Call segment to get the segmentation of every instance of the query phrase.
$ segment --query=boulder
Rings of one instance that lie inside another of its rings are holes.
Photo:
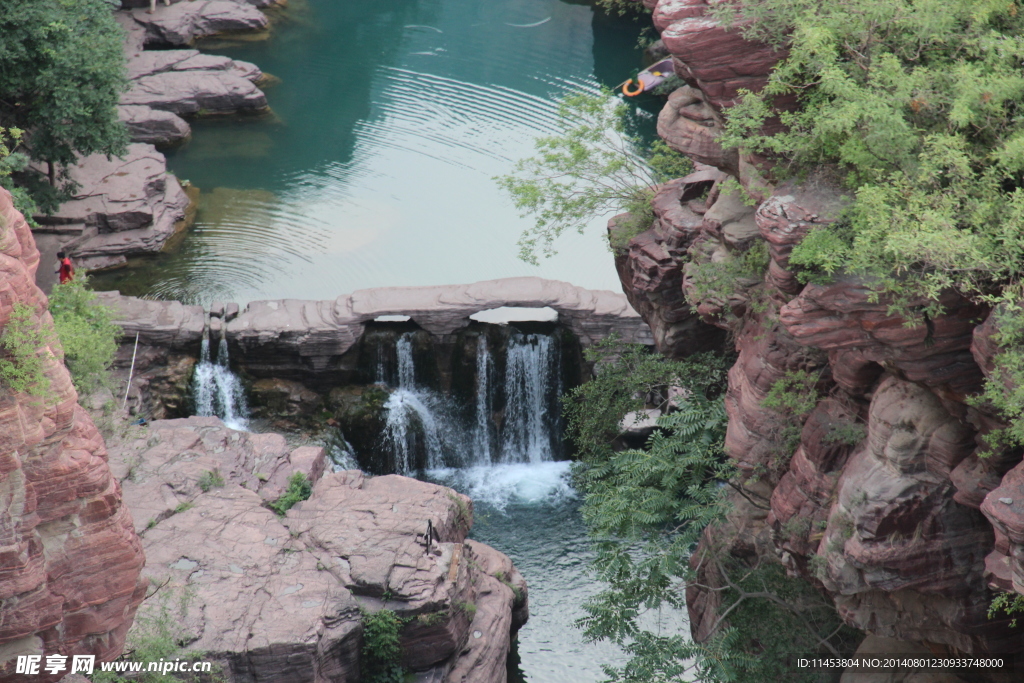
[[[135,9],[131,11],[131,17],[146,30],[145,44],[179,46],[192,44],[196,39],[222,33],[264,30],[269,26],[268,17],[251,4],[229,0],[196,0],[185,2],[177,2],[168,6],[158,5],[154,14],[149,14],[147,10]]]

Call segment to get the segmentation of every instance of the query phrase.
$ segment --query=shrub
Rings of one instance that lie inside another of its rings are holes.
[[[295,472],[290,476],[288,487],[283,495],[275,501],[268,503],[268,507],[280,516],[284,516],[286,512],[298,502],[308,499],[312,492],[312,484],[303,472]]]
[[[113,323],[114,310],[97,303],[95,293],[89,289],[86,278],[80,276],[64,284],[55,285],[50,296],[50,308],[56,332],[64,351],[64,361],[70,372],[76,388],[81,393],[89,393],[105,383],[108,371],[116,353],[122,329]]]
[[[404,683],[405,671],[400,662],[402,651],[400,641],[400,633],[404,622],[391,610],[385,608],[374,612],[363,612],[363,646],[362,650],[363,680],[369,683]]]
[[[204,471],[197,482],[200,489],[205,493],[216,487],[219,488],[225,486],[225,481],[223,477],[217,469]]]
[[[49,355],[49,343],[53,340],[42,330],[38,321],[34,321],[34,309],[22,303],[15,303],[10,317],[0,336],[0,347],[3,353],[0,357],[0,382],[13,392],[24,393],[48,401],[52,396],[49,379],[45,374],[45,365],[44,358]]]

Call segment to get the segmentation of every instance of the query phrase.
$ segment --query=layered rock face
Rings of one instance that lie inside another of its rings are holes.
[[[505,681],[505,660],[513,634],[527,620],[527,586],[506,555],[465,538],[472,523],[472,501],[446,488],[398,476],[366,478],[358,471],[331,472],[322,447],[290,446],[280,434],[244,434],[227,428],[215,417],[152,422],[112,449],[111,462],[122,483],[148,557],[146,574],[163,585],[164,601],[150,599],[139,613],[140,630],[169,612],[173,615],[177,638],[218,665],[228,681],[270,680],[283,683],[359,682],[364,612],[388,608],[407,620],[401,632],[404,667],[421,672],[422,680],[457,683],[499,683]],[[280,517],[262,505],[279,497],[296,471],[313,483],[312,495]],[[435,533],[427,544],[428,521]]]
[[[736,31],[726,31],[705,14],[710,3],[700,0],[662,0],[654,6],[654,20],[686,86],[671,95],[659,119],[659,132],[669,145],[711,167],[663,186],[655,200],[656,225],[630,242],[617,264],[625,292],[654,330],[662,352],[682,357],[708,338],[686,327],[693,315],[732,334],[739,356],[729,375],[727,451],[747,476],[757,475],[753,490],[771,510],[734,515],[718,536],[733,539],[728,550],[741,557],[757,555],[782,562],[791,573],[814,582],[833,599],[843,620],[873,636],[876,647],[927,647],[933,652],[1020,652],[1024,638],[1003,619],[986,616],[993,590],[1024,592],[1024,466],[1020,450],[991,446],[984,436],[1001,425],[999,416],[969,402],[993,369],[995,318],[987,307],[950,293],[942,295],[943,315],[910,319],[892,313],[888,301],[875,299],[868,283],[844,276],[827,285],[801,284],[789,264],[790,253],[811,230],[833,222],[847,199],[824,178],[814,175],[799,183],[770,187],[752,169],[752,159],[722,150],[716,141],[724,108],[734,104],[738,88],[760,88],[781,53],[743,41]],[[801,390],[817,404],[805,415],[770,410],[763,405],[768,392],[795,377],[804,378]],[[707,637],[706,626],[715,622],[716,594],[695,588],[688,595],[695,638]],[[758,202],[746,207],[722,180],[735,177]],[[751,253],[767,255],[767,268],[752,271],[739,266]],[[708,272],[726,273],[718,282]],[[797,440],[784,436],[801,429]]]
[[[119,655],[128,629],[148,585],[140,576],[145,557],[117,480],[111,475],[103,440],[86,412],[80,407],[58,345],[52,341],[39,351],[49,389],[43,397],[15,391],[0,379],[0,679],[12,680],[17,655],[92,654],[106,661]],[[16,306],[29,310],[29,327],[52,340],[53,329],[43,293],[33,284],[40,257],[24,218],[13,208],[9,192],[0,188],[0,334],[9,330]],[[44,674],[36,680],[54,680],[61,677]]]

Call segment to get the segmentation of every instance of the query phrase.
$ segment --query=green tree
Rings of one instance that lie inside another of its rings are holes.
[[[578,93],[564,97],[558,108],[560,135],[537,138],[535,142],[537,156],[518,161],[515,172],[495,179],[510,195],[524,215],[536,215],[535,225],[524,232],[519,241],[520,259],[536,265],[539,253],[546,257],[555,254],[553,242],[567,229],[582,231],[590,220],[617,210],[631,213],[633,223],[624,230],[635,234],[646,229],[653,218],[650,202],[657,184],[688,174],[693,169],[690,160],[670,149],[660,141],[655,143],[646,158],[640,141],[626,131],[627,105],[613,97],[609,90],[597,95]]]
[[[806,0],[758,0],[744,4],[745,37],[786,46],[789,54],[774,69],[763,91],[744,94],[742,103],[729,111],[724,144],[763,154],[776,165],[768,171],[776,180],[826,164],[850,190],[851,203],[843,219],[833,227],[818,229],[794,250],[791,263],[806,270],[804,278],[848,272],[866,277],[903,312],[916,300],[925,300],[924,313],[939,313],[938,294],[950,288],[988,301],[1020,296],[1024,249],[1024,129],[1019,104],[1024,94],[1024,45],[1020,38],[1024,15],[1012,0],[853,0],[841,3],[813,3]],[[776,96],[796,96],[797,109],[781,113],[784,130],[766,135],[763,126]],[[715,11],[726,22],[735,18],[736,6],[725,2]]]
[[[604,360],[597,378],[575,390],[567,401],[570,433],[583,460],[574,470],[577,485],[585,495],[583,514],[596,538],[595,574],[608,587],[584,606],[588,614],[580,623],[589,638],[612,640],[631,656],[626,666],[605,668],[610,680],[631,683],[714,681],[762,682],[766,680],[818,681],[819,674],[794,675],[785,658],[790,652],[850,652],[857,633],[843,628],[831,601],[816,592],[806,581],[788,578],[780,566],[767,562],[743,563],[708,541],[697,558],[693,553],[708,526],[722,523],[728,508],[726,490],[741,490],[723,446],[727,420],[723,404],[726,360],[707,354],[672,363],[634,347],[621,349],[616,360],[611,360],[612,345],[604,344],[592,358]],[[684,609],[686,588],[698,579],[692,563],[709,564],[722,581],[723,604],[710,638],[697,644],[684,633],[649,629],[650,615],[664,607]],[[620,431],[624,413],[646,405],[658,405],[666,411],[644,449],[615,450],[613,441]],[[673,385],[685,391],[668,392]]]
[[[33,160],[48,164],[47,183],[33,182],[33,176],[23,173],[21,180],[30,186],[44,209],[52,209],[60,198],[60,192],[46,191],[45,185],[65,191],[71,190],[65,167],[74,162],[76,154],[106,153],[116,155],[124,152],[128,132],[118,120],[115,107],[127,84],[123,44],[123,32],[115,20],[109,3],[104,0],[4,0],[0,5],[0,127],[26,131],[15,147]]]

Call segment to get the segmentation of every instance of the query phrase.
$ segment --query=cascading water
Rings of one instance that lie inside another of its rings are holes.
[[[533,463],[548,462],[553,459],[551,426],[552,416],[549,409],[552,398],[553,377],[558,371],[554,340],[551,336],[536,334],[522,335],[516,334],[509,340],[506,365],[505,387],[506,405],[501,460],[505,463]]]
[[[490,374],[492,369],[492,364],[486,335],[480,334],[477,341],[476,370],[476,416],[473,438],[473,463],[479,465],[489,464],[492,460],[491,415]]]
[[[445,466],[445,453],[458,454],[460,442],[458,431],[447,414],[443,401],[431,392],[416,386],[413,350],[413,333],[405,333],[398,339],[396,346],[399,387],[393,391],[385,404],[386,419],[384,438],[393,456],[395,469],[400,473],[409,473],[417,469],[416,456],[420,448],[425,452],[427,469],[433,469]]]
[[[218,345],[216,359],[211,362],[210,345],[209,338],[203,337],[200,360],[195,369],[193,381],[193,393],[196,415],[220,417],[227,427],[242,431],[248,428],[248,409],[243,387],[237,376],[232,373],[229,367],[227,341],[222,338]]]

